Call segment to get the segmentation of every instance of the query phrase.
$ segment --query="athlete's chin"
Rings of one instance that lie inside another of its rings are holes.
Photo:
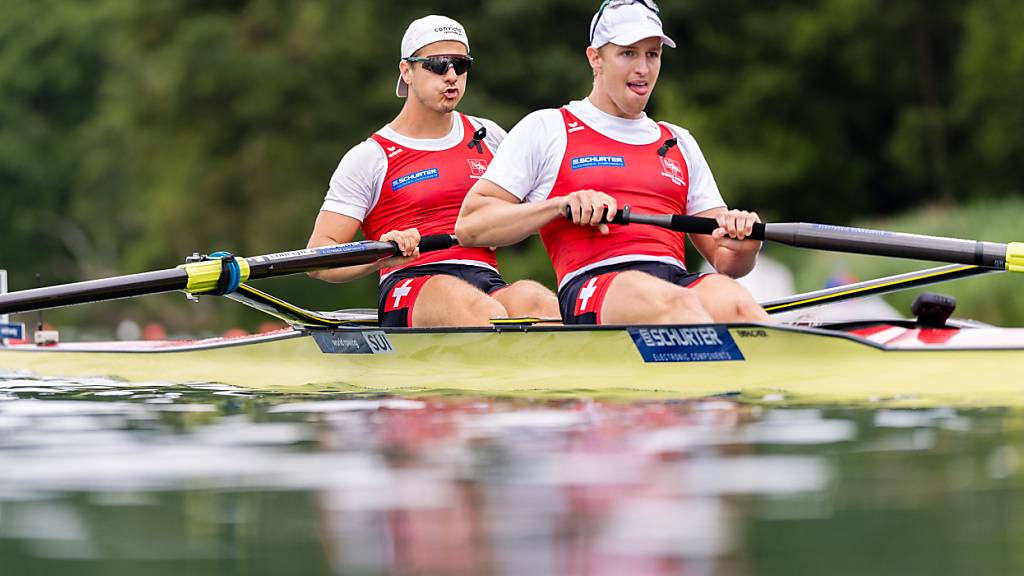
[[[437,108],[438,112],[447,113],[452,112],[457,106],[460,100],[461,99],[445,99],[438,104]]]
[[[642,96],[632,93],[628,93],[618,103],[619,107],[627,116],[634,117],[638,117],[644,112],[649,100],[649,95]]]

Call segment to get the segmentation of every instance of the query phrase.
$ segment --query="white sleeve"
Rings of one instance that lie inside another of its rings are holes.
[[[710,168],[696,141],[690,133],[686,130],[674,125],[666,124],[676,137],[687,164],[689,179],[689,186],[687,196],[687,214],[696,214],[714,208],[726,206]]]
[[[331,178],[328,191],[321,208],[322,211],[329,211],[354,218],[362,222],[375,205],[379,198],[387,168],[387,162],[382,149],[373,141],[368,139],[355,146],[345,154]]]
[[[475,117],[468,117],[472,125],[476,128],[483,126],[486,130],[486,136],[484,140],[485,145],[490,149],[492,154],[496,152],[503,141],[507,136],[507,132],[496,123],[488,119]]]
[[[561,113],[556,109],[535,111],[523,118],[508,134],[483,177],[526,202],[543,201],[548,197],[557,177],[560,165],[566,149],[567,139]]]

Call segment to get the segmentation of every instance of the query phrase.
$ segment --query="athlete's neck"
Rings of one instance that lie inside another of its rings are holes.
[[[418,139],[439,139],[448,135],[452,130],[454,119],[454,115],[451,111],[442,113],[429,109],[424,106],[419,106],[407,101],[399,114],[389,125],[394,131],[406,137]]]
[[[589,101],[599,110],[607,114],[620,118],[634,120],[643,118],[645,113],[641,110],[639,113],[632,114],[625,111],[621,108],[604,92],[599,90],[595,87],[588,97]]]

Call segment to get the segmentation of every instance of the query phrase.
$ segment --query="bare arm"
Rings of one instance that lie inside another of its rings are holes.
[[[462,246],[503,246],[513,244],[526,238],[557,218],[564,217],[566,206],[573,210],[573,220],[576,224],[597,226],[604,234],[608,230],[607,225],[599,223],[605,206],[613,213],[616,209],[616,200],[606,194],[590,190],[583,190],[537,202],[522,202],[517,197],[498,185],[486,179],[481,179],[471,188],[464,201],[454,231]]]
[[[762,242],[744,239],[752,233],[752,225],[760,220],[756,213],[739,210],[729,210],[723,206],[698,213],[697,216],[717,219],[720,227],[711,235],[690,234],[690,239],[701,254],[718,272],[736,278],[744,276],[753,269]]]
[[[340,283],[350,281],[377,272],[382,268],[406,264],[418,256],[419,233],[414,228],[403,232],[392,231],[382,236],[381,240],[393,240],[399,243],[407,257],[386,258],[370,264],[308,272],[309,277],[333,283]],[[321,211],[316,220],[313,231],[306,247],[311,248],[345,243],[353,241],[361,223],[354,218],[328,211]]]

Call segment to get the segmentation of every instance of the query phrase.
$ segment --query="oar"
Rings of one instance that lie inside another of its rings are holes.
[[[972,265],[953,264],[944,266],[889,276],[790,296],[760,303],[768,314],[774,314],[840,302],[856,298],[884,294],[977,275],[1004,272],[1000,270],[980,267]]]
[[[235,292],[226,295],[226,297],[284,321],[293,326],[322,327],[332,327],[357,324],[362,325],[372,325],[377,324],[376,309],[371,319],[364,315],[357,317],[352,314],[345,314],[340,317],[335,314],[319,312],[306,309],[243,283],[238,288]]]
[[[349,243],[249,257],[217,258],[184,264],[174,268],[115,277],[13,292],[0,296],[0,314],[8,314],[180,290],[193,294],[223,293],[229,276],[234,287],[248,280],[281,276],[316,270],[367,264],[399,253],[398,245],[392,242],[361,241]],[[442,234],[423,237],[420,243],[420,252],[440,250],[454,246],[458,242],[453,235]]]
[[[990,269],[1024,272],[1024,243],[1016,242],[1007,244],[921,235],[814,223],[759,223],[754,225],[752,234],[748,238],[752,240],[766,240],[797,247],[840,252],[914,259],[972,265]],[[628,205],[617,211],[611,222],[619,224],[639,223],[653,225],[693,234],[710,234],[720,226],[715,219],[676,214],[634,214]]]

